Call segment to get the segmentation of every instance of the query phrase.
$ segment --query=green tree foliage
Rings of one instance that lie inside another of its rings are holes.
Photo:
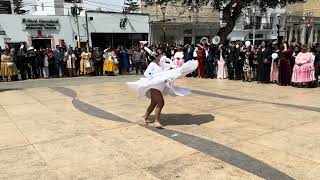
[[[124,10],[125,9],[124,11],[128,13],[134,13],[139,11],[140,9],[140,5],[137,0],[125,0],[125,6]]]
[[[14,14],[22,14],[22,15],[27,13],[28,11],[23,9],[24,5],[23,7],[23,0],[14,0],[12,1],[13,3]]]
[[[250,6],[255,5],[261,9],[281,7],[285,7],[286,5],[300,2],[304,2],[306,0],[143,0],[149,5],[164,5],[168,3],[172,4],[179,3],[185,6],[187,10],[192,12],[201,10],[202,7],[210,5],[216,11],[222,12],[222,19],[227,22],[225,27],[221,27],[216,35],[219,35],[223,44],[226,41],[228,36],[232,31],[236,24],[236,22],[241,15],[243,10]]]

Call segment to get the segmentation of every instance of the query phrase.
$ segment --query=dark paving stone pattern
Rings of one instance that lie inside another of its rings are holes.
[[[189,134],[173,130],[167,129],[158,129],[154,127],[148,126],[147,128],[164,136],[182,144],[197,150],[208,155],[220,160],[237,167],[245,171],[249,172],[258,176],[265,179],[276,180],[293,180],[293,178],[286,174],[272,167],[267,164],[248,155],[228,147],[218,143],[202,138]],[[171,136],[175,134],[179,135],[174,137]]]
[[[106,119],[114,121],[121,122],[129,123],[131,122],[127,120],[113,114],[105,111],[99,108],[93,106],[87,103],[77,99],[74,99],[72,102],[73,106],[80,111],[89,115],[97,117],[102,119]]]
[[[248,99],[241,98],[229,96],[217,94],[215,93],[205,92],[196,90],[192,90],[192,93],[204,96],[213,97],[224,99],[234,100],[243,101],[254,102],[261,103],[270,104],[287,107],[290,108],[294,108],[302,110],[318,112],[320,112],[320,108],[316,107],[305,106],[289,104],[279,103],[275,103],[263,101]]]
[[[145,127],[150,130],[182,144],[189,147],[193,148],[201,152],[237,167],[245,171],[249,172],[258,176],[265,179],[276,180],[292,180],[295,179],[286,174],[272,167],[267,164],[248,155],[218,143],[199,137],[189,134],[173,130],[167,129],[156,129],[158,128],[147,126],[149,127]],[[122,118],[109,112],[103,110],[77,99],[74,99],[72,103],[79,111],[86,113],[92,116],[98,117],[103,119],[121,122],[132,123],[128,120]],[[51,88],[69,97],[76,98],[76,94],[73,90],[66,88]],[[219,95],[198,91],[193,92],[203,95],[218,97],[223,98],[227,98],[237,100],[246,100],[244,99],[231,97]],[[178,136],[171,136],[175,134],[178,134]],[[253,101],[252,99],[247,101]]]

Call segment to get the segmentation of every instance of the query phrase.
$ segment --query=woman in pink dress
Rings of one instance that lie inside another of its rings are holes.
[[[271,69],[270,76],[270,82],[274,83],[278,83],[279,75],[279,69],[278,65],[279,61],[280,53],[279,49],[277,45],[274,45],[274,53],[278,54],[278,56],[279,57],[275,58],[272,57]]]
[[[225,60],[225,50],[223,46],[224,45],[220,45],[219,49],[218,53],[219,51],[218,67],[217,78],[220,79],[226,79],[227,77],[227,71],[226,64],[224,58]]]
[[[184,55],[182,51],[181,50],[180,48],[178,51],[179,52],[176,52],[174,56],[174,60],[173,62],[176,68],[177,68],[181,67],[184,63]]]
[[[302,46],[302,52],[300,52],[297,56],[295,60],[295,64],[293,70],[292,78],[291,80],[294,84],[295,85],[307,85],[307,84],[316,80],[315,77],[315,70],[314,65],[313,63],[315,58],[313,54],[308,51],[308,44],[307,46],[306,44]]]

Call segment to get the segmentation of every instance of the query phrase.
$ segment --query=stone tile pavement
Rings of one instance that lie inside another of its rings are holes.
[[[31,81],[0,84],[0,103],[0,179],[121,179],[209,179],[320,179],[320,103],[319,89],[301,89],[224,80],[180,79],[177,84],[191,88],[194,93],[188,97],[166,97],[166,103],[163,113],[163,122],[167,127],[163,130],[158,130],[151,126],[145,128],[140,120],[149,102],[143,98],[138,99],[125,85],[126,80],[136,80],[136,76],[121,77],[101,77]]]

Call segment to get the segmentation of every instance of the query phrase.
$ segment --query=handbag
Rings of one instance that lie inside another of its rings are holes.
[[[114,62],[115,64],[119,64],[119,62],[117,58],[114,58]]]
[[[91,68],[92,66],[91,61],[87,60],[84,62],[85,69],[86,68]]]

